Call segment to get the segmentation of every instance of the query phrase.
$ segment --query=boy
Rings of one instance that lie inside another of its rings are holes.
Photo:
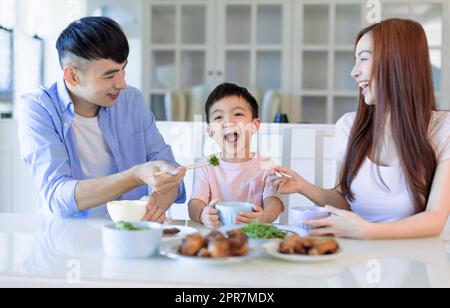
[[[256,221],[263,223],[273,223],[284,209],[283,203],[278,195],[273,192],[269,179],[270,170],[266,160],[250,152],[251,144],[251,137],[260,129],[259,109],[258,104],[253,96],[246,89],[234,84],[225,83],[217,87],[210,95],[205,105],[205,109],[208,126],[208,133],[218,144],[222,150],[220,154],[220,165],[216,167],[209,166],[196,170],[193,192],[189,204],[189,213],[192,220],[199,222],[209,228],[216,228],[220,226],[218,214],[214,206],[217,202],[236,201],[255,203],[254,213],[241,213],[236,219],[236,223],[250,223]]]

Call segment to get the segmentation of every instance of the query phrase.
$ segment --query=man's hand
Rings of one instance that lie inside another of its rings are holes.
[[[146,221],[150,221],[159,223],[164,224],[167,218],[166,213],[167,210],[170,206],[169,207],[161,202],[161,196],[157,194],[153,194],[149,199],[148,201],[147,208],[147,212],[143,219],[141,220]]]
[[[137,179],[146,184],[152,187],[154,193],[162,194],[172,190],[178,187],[181,183],[186,173],[186,168],[184,167],[177,168],[163,161],[154,161],[138,166],[135,175]],[[166,172],[168,173],[156,174],[160,172]]]

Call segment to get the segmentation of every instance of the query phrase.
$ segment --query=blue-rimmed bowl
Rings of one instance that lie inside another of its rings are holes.
[[[236,224],[235,220],[238,215],[243,212],[252,213],[255,205],[250,203],[238,202],[222,202],[216,204],[215,208],[217,209],[220,221],[224,226],[231,226]]]

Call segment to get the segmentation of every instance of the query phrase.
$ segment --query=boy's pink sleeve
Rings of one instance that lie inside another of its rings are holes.
[[[209,180],[208,170],[207,166],[203,168],[199,168],[195,170],[194,177],[193,191],[190,200],[192,200],[197,199],[203,201],[207,206],[210,202],[211,196],[211,192]]]
[[[269,177],[269,172],[265,172],[264,188],[263,193],[263,200],[266,200],[267,198],[274,197],[278,198],[282,204],[282,211],[283,213],[285,211],[285,207],[284,203],[282,199],[282,196],[274,191]]]

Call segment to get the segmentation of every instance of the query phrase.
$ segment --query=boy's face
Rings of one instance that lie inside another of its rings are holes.
[[[91,104],[102,107],[111,107],[117,99],[120,93],[127,85],[125,79],[125,68],[128,62],[122,63],[117,63],[112,60],[103,59],[90,61],[85,65],[87,66],[80,69],[75,69],[76,81],[74,84],[71,83],[73,91],[81,98],[85,101]]]
[[[225,154],[232,154],[237,158],[245,158],[245,156],[240,157],[236,155],[243,155],[249,153],[252,135],[258,131],[260,127],[260,119],[253,119],[253,113],[250,104],[242,98],[235,96],[229,96],[213,104],[209,112],[210,124],[208,128],[208,133],[219,145],[224,153]]]

